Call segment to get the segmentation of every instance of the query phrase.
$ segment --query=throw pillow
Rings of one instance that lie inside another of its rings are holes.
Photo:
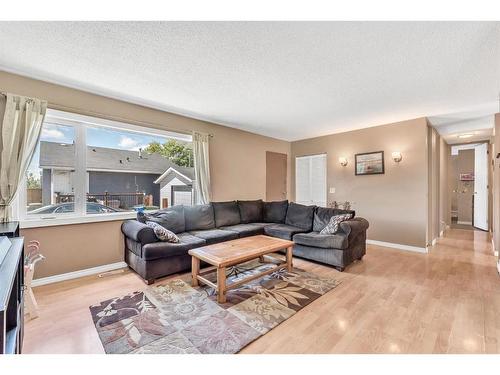
[[[320,234],[334,234],[338,231],[339,225],[342,222],[350,219],[351,218],[351,214],[343,214],[341,215],[336,215],[332,216],[328,224],[320,232]]]
[[[146,225],[153,229],[154,232],[157,238],[161,241],[169,242],[172,243],[176,243],[180,242],[179,238],[176,235],[176,234],[169,230],[165,228],[161,225],[155,222],[150,221],[146,221]]]

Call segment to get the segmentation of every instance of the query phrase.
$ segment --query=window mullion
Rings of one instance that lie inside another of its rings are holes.
[[[75,215],[82,216],[86,215],[86,146],[86,130],[83,124],[75,125],[75,178],[74,185],[75,193],[74,191],[75,207]]]

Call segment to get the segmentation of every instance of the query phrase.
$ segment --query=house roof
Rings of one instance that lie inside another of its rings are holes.
[[[143,152],[140,159],[138,151],[133,151],[99,147],[87,146],[87,169],[97,171],[107,171],[134,172],[158,174],[162,174],[170,168],[177,170],[182,174],[193,176],[194,174],[193,168],[183,167],[176,165],[168,159],[158,154],[150,154]],[[40,158],[39,160],[40,168],[58,168],[62,169],[73,168],[75,165],[75,148],[73,144],[64,144],[53,142],[42,141],[40,144]]]
[[[169,176],[173,174],[180,176],[182,180],[186,180],[188,182],[192,182],[194,178],[194,169],[195,168],[175,166],[177,167],[172,167],[168,168],[165,172],[154,181],[154,183],[158,184],[163,180]]]

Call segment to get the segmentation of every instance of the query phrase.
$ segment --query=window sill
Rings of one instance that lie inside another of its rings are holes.
[[[104,214],[93,214],[77,217],[64,217],[42,218],[26,219],[20,221],[20,229],[67,225],[89,223],[124,220],[135,218],[137,214],[134,210],[129,212],[125,212]]]

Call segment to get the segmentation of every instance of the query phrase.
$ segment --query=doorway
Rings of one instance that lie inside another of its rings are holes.
[[[489,186],[488,181],[489,177],[488,158],[488,143],[476,143],[474,144],[453,145],[451,148],[450,168],[452,177],[450,181],[451,197],[451,227],[458,229],[477,229],[489,231]]]
[[[287,199],[287,154],[266,151],[266,201],[278,201]]]

